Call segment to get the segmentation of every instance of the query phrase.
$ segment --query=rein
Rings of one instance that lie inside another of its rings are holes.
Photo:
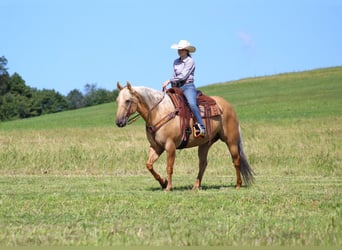
[[[127,121],[128,125],[129,125],[133,123],[140,118],[140,114],[138,113],[128,119],[128,123]]]

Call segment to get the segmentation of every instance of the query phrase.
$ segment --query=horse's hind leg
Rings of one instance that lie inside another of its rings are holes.
[[[199,189],[201,185],[201,183],[205,170],[207,166],[207,159],[208,151],[210,147],[209,143],[208,143],[198,147],[199,166],[199,170],[197,178],[194,184],[193,189]]]
[[[233,163],[236,171],[236,175],[237,179],[236,188],[238,189],[241,187],[242,183],[242,181],[240,169],[240,157],[238,147],[238,143],[236,142],[237,143],[228,142],[227,145],[231,154]]]
[[[162,150],[159,152],[157,152],[154,148],[150,146],[148,160],[146,164],[146,166],[147,168],[154,177],[160,184],[164,189],[166,188],[168,184],[167,180],[163,179],[154,169],[153,166],[154,162],[158,159],[161,154],[162,154],[163,150]]]

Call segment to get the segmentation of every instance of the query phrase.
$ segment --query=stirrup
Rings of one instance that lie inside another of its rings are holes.
[[[197,123],[193,125],[193,133],[194,137],[198,138],[199,137],[205,137],[206,132],[205,128],[201,128],[200,124]]]

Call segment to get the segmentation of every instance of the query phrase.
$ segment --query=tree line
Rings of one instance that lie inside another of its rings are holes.
[[[27,85],[22,77],[17,73],[9,75],[7,65],[8,61],[3,55],[0,59],[0,121],[19,119],[33,117],[41,115],[86,107],[105,103],[112,102],[116,99],[118,92],[117,90],[109,91],[102,88],[98,88],[96,84],[86,84],[84,87],[84,92],[77,89],[72,89],[65,97],[61,94],[53,89],[46,89],[40,90]]]

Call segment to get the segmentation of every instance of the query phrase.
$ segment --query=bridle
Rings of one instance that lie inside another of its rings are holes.
[[[133,115],[133,114],[137,112],[135,112],[131,114],[130,113],[132,106],[133,102],[134,103],[131,99],[129,105],[126,109],[126,117],[129,117],[127,124],[129,125],[133,123],[141,117],[140,113]],[[149,120],[151,113],[162,101],[165,98],[166,90],[163,91],[163,95],[160,99],[148,112],[147,120]],[[139,99],[138,95],[137,98]],[[131,117],[129,116],[134,115]]]
[[[128,119],[127,124],[129,125],[135,122],[140,116],[140,114],[138,113],[131,117],[130,117],[133,113],[131,113],[132,106],[134,102],[131,100],[129,100],[129,104],[127,108],[126,106],[126,112],[125,116],[129,118]],[[133,112],[135,113],[137,112]]]
[[[150,133],[150,134],[154,134],[156,132],[163,126],[171,120],[174,119],[179,112],[179,108],[176,108],[173,112],[169,113],[166,115],[153,125],[147,125],[146,123],[146,131]],[[153,105],[153,107],[149,110],[148,111],[147,118],[146,122],[149,123],[150,121],[152,111],[162,102],[165,97],[167,91],[164,88],[163,93],[163,95],[157,103]],[[128,119],[127,124],[129,125],[135,122],[141,116],[140,113],[138,113]],[[132,104],[135,103],[131,100],[128,101],[130,102],[127,108],[126,115],[126,117],[132,116],[131,112]],[[139,99],[140,97],[139,95],[135,94],[135,98]]]

